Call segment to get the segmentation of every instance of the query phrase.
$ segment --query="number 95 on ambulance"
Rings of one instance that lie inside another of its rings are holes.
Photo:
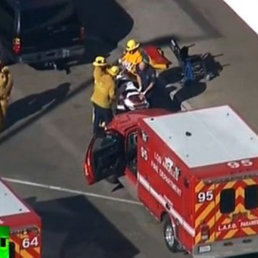
[[[195,258],[215,258],[229,257],[256,252],[258,258],[258,137],[233,109],[228,106],[202,109],[155,117],[147,118],[140,122],[141,130],[149,137],[146,143],[141,136],[137,139],[140,151],[138,161],[139,197],[152,211],[159,218],[164,218],[164,238],[169,249],[173,252],[184,249]]]
[[[0,211],[0,258],[41,258],[41,220],[39,216],[21,199],[17,196],[9,186],[0,178],[0,204],[1,202]]]

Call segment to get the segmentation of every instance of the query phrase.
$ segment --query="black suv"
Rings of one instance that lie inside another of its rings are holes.
[[[30,64],[55,64],[55,62],[66,59],[72,59],[83,54],[84,50],[85,31],[77,16],[74,4],[72,0],[0,0],[0,57],[3,63],[20,62]]]

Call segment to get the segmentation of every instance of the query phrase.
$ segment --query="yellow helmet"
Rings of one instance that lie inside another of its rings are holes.
[[[126,48],[127,51],[131,51],[138,48],[140,45],[141,44],[134,39],[131,39],[127,41]]]
[[[119,67],[117,66],[113,66],[109,68],[107,68],[107,72],[111,75],[115,77],[116,76],[118,75],[119,71]]]
[[[94,66],[106,66],[107,64],[105,58],[102,56],[97,56],[95,59],[95,61],[93,63]]]
[[[8,67],[6,66],[4,66],[1,70],[2,73],[7,74],[10,72]]]

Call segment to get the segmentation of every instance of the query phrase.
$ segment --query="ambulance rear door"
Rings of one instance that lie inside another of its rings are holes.
[[[240,178],[236,180],[225,182],[221,182],[216,184],[216,218],[216,240],[223,240],[241,237],[247,237],[258,233],[258,177],[253,178],[245,178],[247,179]]]

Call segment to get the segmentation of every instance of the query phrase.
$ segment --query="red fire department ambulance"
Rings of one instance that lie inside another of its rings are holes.
[[[138,198],[150,211],[156,218],[164,223],[164,239],[169,249],[174,252],[183,249],[195,257],[228,257],[236,255],[258,252],[258,137],[234,111],[228,105],[171,114],[163,110],[151,109],[126,113],[116,116],[104,133],[93,138],[87,150],[84,167],[84,172],[89,185],[113,174],[131,184],[135,190]]]
[[[41,220],[39,216],[18,197],[4,181],[0,178],[0,226],[9,226],[10,230],[10,258],[41,258]]]

